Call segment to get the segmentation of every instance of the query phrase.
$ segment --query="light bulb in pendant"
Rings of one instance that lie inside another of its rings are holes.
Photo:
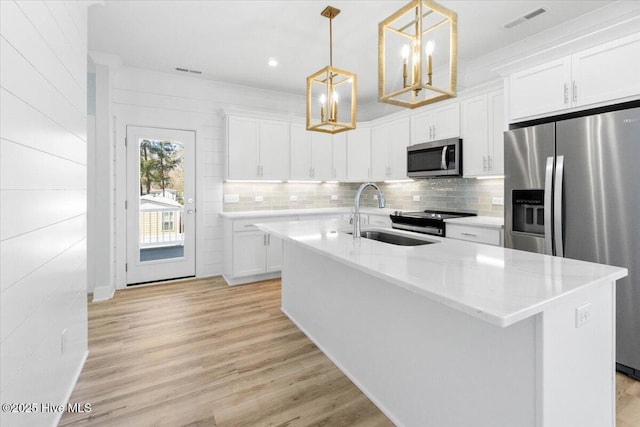
[[[321,106],[321,122],[324,122],[325,120],[325,112],[326,96],[325,94],[321,94],[319,98],[319,99]]]

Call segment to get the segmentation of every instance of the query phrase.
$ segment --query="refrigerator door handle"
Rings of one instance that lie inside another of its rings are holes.
[[[554,157],[547,157],[546,165],[545,178],[544,201],[544,228],[545,250],[545,254],[549,255],[553,255],[552,228],[552,193],[553,181]]]
[[[563,181],[564,159],[564,155],[557,156],[554,195],[554,230],[555,256],[564,257],[563,232],[563,225],[562,221],[563,215]]]

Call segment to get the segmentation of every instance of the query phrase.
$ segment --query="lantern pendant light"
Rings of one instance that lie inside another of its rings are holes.
[[[307,77],[306,90],[306,130],[335,134],[356,128],[356,95],[357,79],[355,74],[333,67],[332,55],[333,51],[332,44],[332,21],[341,11],[331,6],[327,6],[320,14],[329,19],[329,65]]]
[[[379,24],[378,55],[378,101],[409,108],[413,108],[451,98],[456,96],[457,72],[457,14],[431,0],[413,0]],[[434,59],[438,59],[438,66],[434,76]]]

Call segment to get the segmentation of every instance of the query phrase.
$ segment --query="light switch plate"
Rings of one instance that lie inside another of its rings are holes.
[[[239,194],[224,194],[223,201],[224,199],[224,203],[238,203],[239,201]]]
[[[420,201],[421,200],[421,196],[419,195],[413,195],[413,201],[416,202]]]
[[[264,197],[261,195],[257,195],[254,200],[257,202],[262,202],[264,201]]]
[[[504,205],[504,198],[502,197],[495,197],[493,198],[492,199],[492,204],[495,205]]]
[[[289,200],[290,201],[294,202],[298,200],[298,196],[296,195],[290,195]]]
[[[332,196],[331,194],[331,200],[333,201],[337,201],[338,199],[338,195],[333,194]]]

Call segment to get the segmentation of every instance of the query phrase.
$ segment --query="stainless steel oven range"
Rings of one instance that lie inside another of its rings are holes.
[[[477,215],[473,213],[441,211],[429,210],[424,211],[408,212],[396,211],[390,216],[392,223],[392,228],[399,229],[444,237],[446,237],[446,226],[445,219],[473,216]]]

